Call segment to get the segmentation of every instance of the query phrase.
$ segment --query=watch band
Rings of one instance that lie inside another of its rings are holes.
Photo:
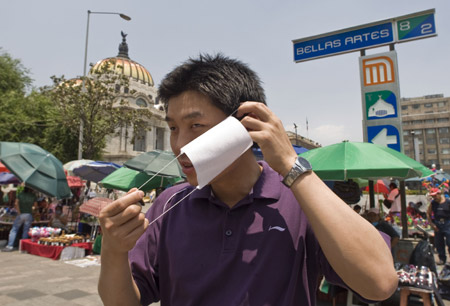
[[[295,162],[293,166],[286,176],[284,178],[282,182],[285,185],[289,188],[291,187],[295,180],[305,173],[310,172],[311,172],[312,168],[309,162],[305,159],[301,157],[298,157]]]

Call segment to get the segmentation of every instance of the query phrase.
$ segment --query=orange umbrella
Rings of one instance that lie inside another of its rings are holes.
[[[9,172],[11,171],[7,168],[6,167],[3,163],[0,162],[0,172]]]
[[[86,213],[99,218],[99,214],[101,210],[102,209],[113,201],[112,199],[101,197],[96,197],[87,201],[83,204],[80,207],[80,212]]]

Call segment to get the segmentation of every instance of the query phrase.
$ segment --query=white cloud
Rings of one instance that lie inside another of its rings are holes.
[[[349,126],[343,125],[337,125],[328,124],[324,125],[321,125],[317,127],[310,130],[309,134],[309,138],[319,143],[323,146],[325,146],[340,142],[344,140],[355,141],[362,141],[362,137],[361,128],[357,129],[353,129]]]

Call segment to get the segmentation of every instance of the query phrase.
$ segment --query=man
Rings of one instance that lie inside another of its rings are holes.
[[[11,230],[9,234],[8,242],[6,247],[1,251],[6,252],[10,252],[14,250],[14,245],[18,231],[23,224],[22,239],[28,239],[28,232],[33,220],[33,207],[37,210],[37,197],[29,187],[25,186],[23,191],[18,195],[15,201],[15,209],[17,210],[18,214],[15,219]]]
[[[391,241],[391,248],[393,248],[398,244],[400,236],[399,235],[395,229],[388,223],[380,219],[379,210],[378,208],[371,208],[368,212],[367,217],[368,221],[373,225],[375,226],[375,228],[382,232],[386,233],[390,237]]]
[[[436,247],[440,261],[437,263],[440,265],[444,265],[446,261],[445,245],[450,252],[450,200],[441,195],[440,189],[436,188],[432,188],[429,194],[433,199],[428,207],[427,212],[427,218],[433,229],[435,233],[435,241]]]
[[[162,305],[314,305],[319,274],[324,274],[330,282],[349,287],[371,301],[387,299],[395,290],[398,282],[389,248],[376,229],[359,216],[330,190],[308,167],[304,160],[298,160],[281,122],[266,106],[264,93],[257,75],[243,63],[220,55],[205,56],[187,61],[166,76],[159,87],[159,98],[165,104],[166,118],[171,132],[170,141],[173,152],[177,157],[182,147],[238,110],[235,114],[261,149],[265,160],[258,163],[250,148],[205,187],[188,195],[198,183],[196,170],[185,154],[177,158],[189,183],[168,188],[160,195],[144,217],[137,202],[143,197],[143,192],[133,190],[101,211],[100,218],[103,232],[102,251],[102,264],[99,282],[99,293],[105,305],[147,305],[160,299]],[[169,212],[149,227],[149,221],[158,218],[164,212]],[[180,201],[179,206],[167,211]]]
[[[388,195],[384,194],[385,199],[391,204],[390,211],[389,209],[389,214],[394,215],[400,216],[401,210],[401,203],[400,192],[397,186],[393,181],[389,185],[390,191]]]

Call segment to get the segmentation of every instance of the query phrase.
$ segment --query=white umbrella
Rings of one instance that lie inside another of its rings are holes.
[[[73,171],[73,169],[77,168],[89,163],[93,162],[93,160],[83,159],[79,160],[73,160],[68,162],[63,165],[64,170],[66,170],[68,176],[74,176]]]

